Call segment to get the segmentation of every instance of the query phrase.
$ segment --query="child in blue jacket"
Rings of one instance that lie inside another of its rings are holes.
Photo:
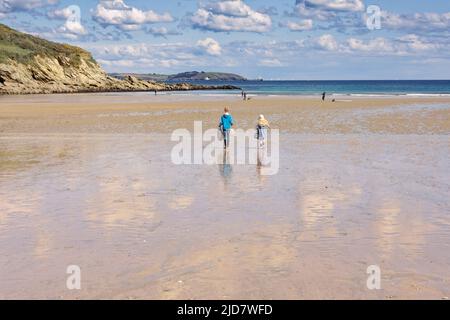
[[[224,149],[226,149],[229,147],[230,137],[230,133],[231,129],[234,124],[233,118],[229,112],[229,108],[225,108],[224,110],[224,114],[222,115],[220,120],[219,127],[223,135],[224,139]]]

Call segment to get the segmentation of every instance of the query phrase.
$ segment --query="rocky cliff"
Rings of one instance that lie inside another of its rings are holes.
[[[132,76],[127,76],[122,80],[108,76],[105,72],[97,63],[89,52],[77,47],[56,43],[16,31],[0,23],[0,94],[64,93],[85,92],[132,91],[165,91],[188,90],[238,89],[231,86],[210,87],[206,86],[198,86],[187,84],[167,84],[150,81],[144,81]]]

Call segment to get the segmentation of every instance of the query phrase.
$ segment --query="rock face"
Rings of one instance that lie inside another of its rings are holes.
[[[121,80],[108,76],[102,68],[98,65],[89,52],[79,48],[47,41],[33,36],[21,33],[0,24],[0,94],[25,94],[93,92],[126,91],[161,91],[194,90],[239,89],[231,86],[210,87],[185,84],[168,84],[141,80],[130,75]]]

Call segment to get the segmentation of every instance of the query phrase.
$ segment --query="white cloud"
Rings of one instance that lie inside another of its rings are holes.
[[[126,60],[128,59],[122,60],[109,60],[99,59],[96,61],[102,65],[107,66],[126,67],[126,68],[133,67],[136,65],[136,61],[132,60]]]
[[[349,52],[356,53],[367,53],[373,55],[379,55],[383,56],[390,55],[415,55],[427,52],[438,52],[441,50],[448,50],[445,45],[431,42],[414,34],[410,34],[408,35],[402,36],[395,39],[388,39],[380,37],[365,41],[353,38],[348,39],[346,43],[346,47]]]
[[[415,32],[420,31],[446,31],[450,30],[450,12],[440,14],[438,13],[425,13],[403,14],[399,14],[387,12],[382,12],[382,28],[411,31]]]
[[[156,37],[160,37],[167,38],[167,36],[174,35],[181,35],[181,33],[175,30],[169,30],[168,28],[164,27],[151,27],[147,29],[146,32]]]
[[[111,72],[142,72],[143,69],[147,71],[156,72],[174,72],[175,68],[178,72],[197,69],[210,69],[215,68],[219,65],[223,67],[228,66],[235,66],[236,63],[231,56],[223,56],[224,50],[215,40],[207,38],[196,43],[172,42],[155,44],[145,43],[132,44],[128,45],[108,44],[97,44],[84,47],[92,52],[97,61]]]
[[[364,41],[360,39],[351,38],[347,40],[348,49],[352,51],[360,51],[378,53],[382,52],[384,53],[388,52],[391,53],[395,51],[394,47],[393,47],[391,42],[384,38],[380,37],[375,39]]]
[[[8,13],[18,11],[27,11],[43,7],[50,5],[54,5],[58,3],[60,1],[58,0],[1,0],[0,3],[0,13]]]
[[[329,34],[325,34],[317,37],[310,37],[294,41],[273,41],[265,43],[247,42],[233,42],[225,46],[228,52],[233,52],[231,48],[240,53],[241,60],[246,61],[253,61],[257,57],[262,57],[268,62],[276,59],[283,62],[283,65],[289,65],[289,62],[297,61],[299,56],[325,54],[337,57],[358,56],[362,57],[371,56],[393,57],[398,56],[408,56],[445,57],[450,48],[450,44],[443,41],[438,43],[416,35],[412,34],[391,39],[380,37],[363,40],[352,37],[340,40]]]
[[[264,59],[260,60],[258,64],[259,66],[270,67],[278,67],[282,66],[282,64],[279,59],[275,58],[271,59]]]
[[[312,25],[314,25],[315,29],[330,30],[335,30],[341,33],[345,33],[349,29],[359,29],[363,27],[365,28],[365,20],[362,19],[365,15],[365,6],[363,0],[296,0],[296,2],[292,12],[287,14],[288,16],[301,18],[305,20],[298,23],[294,22],[281,23],[280,25],[286,27],[292,31],[307,31],[312,29]]]
[[[161,22],[170,22],[174,21],[173,17],[168,13],[160,14],[156,13],[152,10],[144,11],[137,8],[126,5],[123,0],[101,0],[93,12],[93,16],[96,21],[105,26],[112,25],[125,31],[130,31],[139,30],[142,25]]]
[[[411,50],[415,52],[434,50],[438,50],[442,48],[444,50],[445,50],[444,46],[439,43],[436,43],[428,41],[414,34],[407,34],[409,35],[402,36],[397,39],[397,41],[401,44],[405,45]]]
[[[386,38],[382,37],[361,39],[354,37],[335,37],[329,33],[319,36],[289,41],[275,40],[258,42],[236,41],[218,44],[216,40],[206,38],[194,43],[184,42],[174,42],[154,44],[146,43],[124,45],[114,44],[96,44],[85,48],[93,52],[95,58],[110,71],[141,72],[144,68],[146,72],[178,72],[199,69],[211,69],[219,65],[223,67],[230,66],[238,72],[240,67],[256,68],[261,67],[271,68],[284,67],[300,68],[307,61],[321,61],[348,64],[356,58],[365,58],[378,57],[398,59],[399,63],[413,59],[434,59],[443,58],[448,61],[448,53],[450,45],[443,40],[438,43],[430,39],[412,34],[395,38]]]
[[[305,17],[310,18],[317,19],[322,21],[332,19],[339,15],[352,14],[362,12],[365,8],[364,4],[362,0],[296,0],[294,11],[295,14],[301,17]]]
[[[175,42],[176,43],[166,43],[154,44],[144,43],[125,45],[96,45],[87,47],[94,55],[96,59],[104,65],[114,68],[121,66],[114,64],[117,62],[130,64],[132,62],[135,67],[144,66],[147,68],[166,68],[180,66],[184,66],[190,69],[196,66],[214,65],[218,62],[209,59],[216,59],[216,57],[211,55],[204,55],[204,53],[200,52],[197,44],[191,44]]]
[[[58,9],[51,11],[46,16],[51,19],[65,20],[64,25],[60,26],[53,31],[54,35],[53,36],[74,40],[78,40],[82,36],[88,35],[88,32],[81,22],[81,11],[80,6],[72,5],[62,9]]]
[[[289,30],[294,31],[307,31],[312,29],[313,27],[313,20],[309,19],[306,19],[299,22],[295,22],[289,21],[286,23],[286,26]]]
[[[69,6],[67,7],[62,9],[58,9],[48,12],[47,16],[52,19],[69,20],[67,19],[76,20],[81,20],[81,14],[80,7],[76,6]]]
[[[300,6],[306,9],[312,9],[330,11],[360,12],[364,10],[365,8],[364,4],[362,0],[297,0],[296,3],[297,6]]]
[[[81,36],[87,35],[88,33],[86,29],[81,22],[81,12],[80,7],[73,5],[62,9],[58,9],[51,11],[46,15],[51,19],[65,20],[65,23],[61,26],[55,29],[53,32],[63,38],[66,38],[76,40]]]
[[[247,17],[252,10],[248,5],[239,0],[231,0],[229,1],[221,1],[210,3],[208,7],[210,11],[216,14],[222,14],[230,16],[239,17]]]
[[[317,48],[322,49],[329,51],[337,51],[339,48],[339,46],[335,38],[330,34],[325,34],[314,40],[315,43]]]
[[[75,11],[74,10],[72,6],[61,9],[56,9],[52,11],[51,11],[46,15],[50,18],[55,19],[61,19],[63,20],[68,19],[74,16],[80,16],[80,13]]]
[[[59,32],[67,35],[69,38],[78,39],[78,36],[86,35],[88,33],[82,24],[78,21],[71,21],[69,20],[65,22],[65,24],[57,29],[57,32]]]
[[[249,6],[240,0],[228,0],[224,1],[213,2],[199,8],[195,14],[190,18],[193,27],[196,28],[219,32],[241,31],[248,32],[258,32],[260,33],[270,31],[272,24],[271,16],[254,10]]]
[[[216,56],[220,56],[222,53],[222,49],[219,43],[215,40],[211,38],[207,38],[203,40],[199,40],[197,43],[198,46],[206,51],[209,55]]]
[[[336,30],[340,32],[344,32],[350,29],[356,31],[360,30],[365,27],[368,16],[365,11],[365,6],[363,0],[296,0],[294,10],[290,15],[312,20],[318,29]],[[427,13],[417,13],[405,14],[382,11],[382,16],[381,25],[382,29],[411,32],[424,34],[430,32],[450,34],[450,12],[438,13],[433,12]],[[301,26],[296,26],[295,22],[279,24],[286,27],[294,31],[296,27],[302,30]]]

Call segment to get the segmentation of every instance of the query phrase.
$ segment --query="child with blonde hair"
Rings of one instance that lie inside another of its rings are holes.
[[[265,142],[267,138],[267,133],[269,128],[270,130],[270,125],[268,121],[265,118],[263,114],[259,115],[258,122],[256,128],[257,134],[256,132],[256,137],[259,143],[260,148],[261,147],[265,145]]]

